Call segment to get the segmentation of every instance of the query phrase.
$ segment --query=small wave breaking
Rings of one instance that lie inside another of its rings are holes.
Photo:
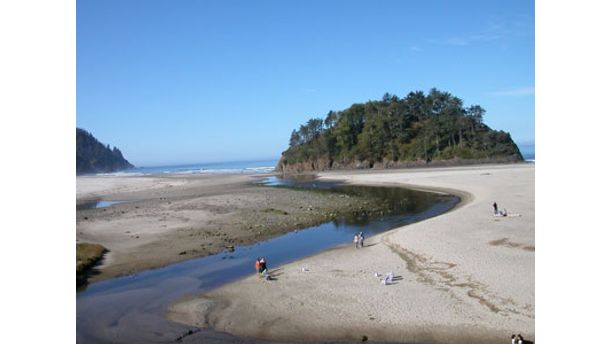
[[[182,175],[213,174],[264,174],[273,172],[275,169],[275,161],[256,161],[236,162],[212,163],[185,165],[141,167],[127,170],[109,173],[100,173],[96,176],[121,176],[125,177],[134,176],[161,175],[175,174]]]

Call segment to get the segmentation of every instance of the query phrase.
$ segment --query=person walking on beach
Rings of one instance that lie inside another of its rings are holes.
[[[359,235],[359,246],[363,248],[364,241],[364,237],[363,232],[360,232]]]
[[[497,215],[498,213],[498,207],[496,202],[494,202],[493,205],[494,211],[494,215]]]
[[[356,234],[354,237],[355,248],[359,248],[359,234]]]

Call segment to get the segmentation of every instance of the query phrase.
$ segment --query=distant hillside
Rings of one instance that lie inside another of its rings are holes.
[[[97,173],[106,173],[135,167],[123,157],[120,150],[114,146],[112,150],[109,145],[104,145],[97,140],[92,134],[83,129],[77,128],[76,131],[76,174]]]
[[[484,109],[478,105],[463,107],[463,101],[447,92],[432,89],[426,96],[422,91],[411,92],[405,97],[401,99],[395,95],[385,94],[381,100],[355,104],[342,111],[330,111],[325,118],[313,118],[292,132],[287,150],[283,152],[276,169],[283,172],[299,172],[335,169],[404,167],[426,165],[450,165],[470,163],[523,161],[523,157],[509,133],[493,130],[483,123]]]

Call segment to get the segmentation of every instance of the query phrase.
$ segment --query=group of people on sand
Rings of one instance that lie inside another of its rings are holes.
[[[267,281],[271,279],[267,269],[267,266],[265,258],[261,257],[257,257],[256,260],[255,264],[255,268],[260,277],[264,277]]]
[[[515,335],[516,334],[512,334],[511,339],[511,344],[522,344],[524,343],[524,339],[521,334]]]
[[[364,236],[363,232],[359,232],[358,234],[355,234],[354,239],[355,248],[363,247],[364,245]]]

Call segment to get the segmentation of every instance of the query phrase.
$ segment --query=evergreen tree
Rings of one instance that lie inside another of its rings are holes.
[[[90,133],[77,127],[76,132],[76,170],[77,174],[94,173],[107,173],[135,167],[123,157],[120,150],[115,147],[111,150],[109,143],[106,146],[101,143]]]
[[[340,111],[329,111],[324,119],[312,118],[292,132],[288,149],[283,153],[284,161],[290,164],[314,161],[326,156],[332,166],[333,162],[362,161],[371,166],[375,163],[387,161],[427,161],[453,159],[488,159],[503,158],[513,160],[522,160],[522,156],[508,133],[492,130],[483,123],[485,110],[477,104],[465,108],[461,99],[433,87],[426,96],[422,91],[411,92],[402,99],[389,93],[385,93],[380,101],[372,101],[362,104],[354,104],[347,109]]]

